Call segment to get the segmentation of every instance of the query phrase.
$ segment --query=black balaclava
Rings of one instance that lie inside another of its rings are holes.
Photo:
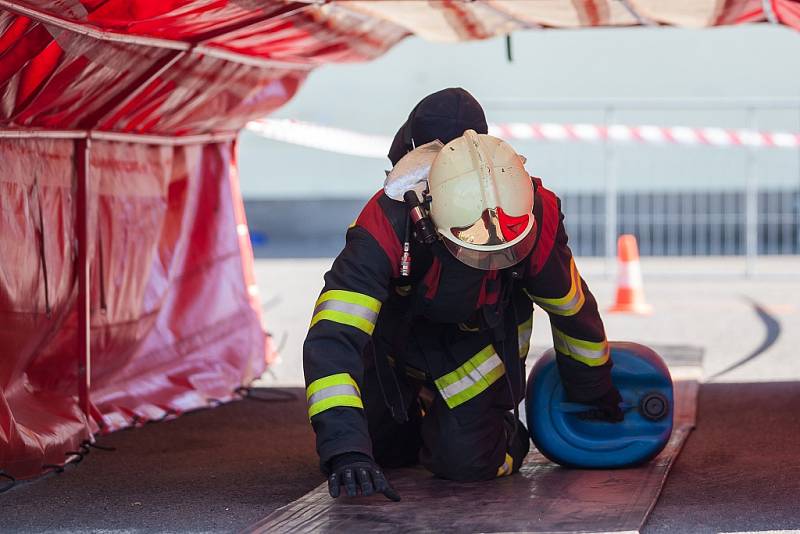
[[[426,96],[414,107],[405,123],[401,126],[393,140],[388,156],[393,166],[415,146],[420,146],[437,139],[445,144],[462,135],[469,128],[480,134],[488,134],[488,127],[483,109],[474,97],[463,88],[447,88]]]

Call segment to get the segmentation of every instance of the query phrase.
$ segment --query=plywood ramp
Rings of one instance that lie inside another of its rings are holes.
[[[487,482],[457,483],[435,478],[423,468],[400,469],[387,472],[393,485],[403,497],[401,502],[393,503],[383,497],[330,499],[325,483],[297,500],[279,509],[245,531],[259,533],[302,532],[511,532],[549,533],[560,532],[638,532],[654,506],[671,467],[695,423],[697,383],[694,379],[675,382],[676,409],[674,431],[668,444],[657,458],[642,467],[619,470],[581,470],[567,469],[554,465],[535,450],[530,453],[518,475]]]

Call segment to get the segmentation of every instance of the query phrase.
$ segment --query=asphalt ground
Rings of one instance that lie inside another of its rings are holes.
[[[307,420],[304,390],[286,389],[278,396],[268,391],[268,397],[281,399],[263,402],[248,399],[186,414],[174,420],[149,424],[99,437],[97,444],[117,449],[113,451],[94,449],[79,465],[68,465],[63,473],[20,484],[0,496],[0,532],[233,532],[259,520],[278,507],[298,498],[322,481],[315,452],[313,432]],[[282,400],[290,393],[292,401]]]
[[[644,532],[734,532],[800,529],[800,357],[800,277],[784,274],[800,272],[800,259],[763,264],[779,273],[747,281],[731,274],[719,276],[720,267],[697,262],[691,274],[680,273],[668,261],[664,273],[654,275],[645,262],[645,292],[655,311],[650,317],[604,315],[609,338],[639,341],[648,344],[698,347],[705,351],[705,376],[722,374],[699,388],[698,423],[676,463]],[[0,532],[232,532],[247,527],[321,483],[302,389],[287,389],[295,398],[269,392],[272,402],[245,400],[98,438],[101,445],[117,447],[115,451],[93,450],[81,464],[67,467],[66,472],[19,485],[0,496]],[[266,374],[261,383],[292,385],[301,380],[299,349],[328,260],[279,260],[257,261],[257,273],[263,292],[266,323],[281,347],[281,361]],[[602,262],[578,262],[603,309],[613,300],[614,282],[603,274]],[[533,352],[548,347],[549,328],[545,317],[537,317]]]
[[[313,435],[306,418],[302,390],[294,389],[295,400],[278,402],[241,401],[101,437],[98,444],[116,447],[115,451],[94,450],[77,466],[68,466],[64,473],[21,484],[0,497],[0,532],[235,532],[256,522],[278,508],[300,497],[322,481],[313,447]],[[800,487],[800,385],[788,382],[703,384],[699,391],[698,428],[691,434],[672,471],[643,532],[732,532],[800,529],[798,494]]]
[[[644,529],[646,533],[688,532],[697,533],[754,532],[800,529],[800,382],[768,382],[764,383],[742,383],[702,384],[699,391],[697,427],[688,440],[669,476],[659,499]]]

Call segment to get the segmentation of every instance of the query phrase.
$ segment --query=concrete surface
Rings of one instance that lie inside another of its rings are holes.
[[[762,257],[756,266],[761,275],[752,279],[743,278],[744,261],[740,258],[644,258],[642,264],[646,298],[655,311],[649,316],[605,313],[614,300],[615,281],[604,259],[579,257],[576,262],[600,306],[609,339],[641,342],[647,345],[687,345],[704,349],[704,376],[710,377],[758,353],[747,363],[713,380],[744,382],[800,379],[800,360],[797,356],[797,348],[800,344],[800,257]],[[322,276],[333,261],[329,258],[256,260],[256,275],[262,294],[266,327],[273,335],[280,348],[280,360],[264,375],[261,385],[301,386],[303,382],[301,362],[302,345],[315,301],[322,287]],[[535,316],[532,356],[553,345],[547,315],[538,309]]]

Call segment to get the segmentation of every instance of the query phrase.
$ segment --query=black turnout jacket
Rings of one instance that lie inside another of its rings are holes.
[[[524,397],[524,364],[529,350],[534,304],[542,308],[549,316],[561,379],[573,401],[586,402],[601,397],[611,389],[609,349],[596,301],[578,272],[570,250],[558,198],[534,179],[537,241],[530,255],[517,265],[505,271],[481,271],[461,264],[438,243],[430,247],[414,245],[411,280],[400,277],[400,263],[408,213],[405,204],[388,198],[382,190],[373,196],[346,234],[346,245],[325,276],[325,285],[314,307],[303,354],[309,417],[317,436],[317,448],[323,467],[332,456],[347,452],[373,453],[361,393],[365,366],[375,357],[402,358],[402,367],[411,371],[441,397],[456,417],[477,418],[491,406],[505,405],[509,410]]]

